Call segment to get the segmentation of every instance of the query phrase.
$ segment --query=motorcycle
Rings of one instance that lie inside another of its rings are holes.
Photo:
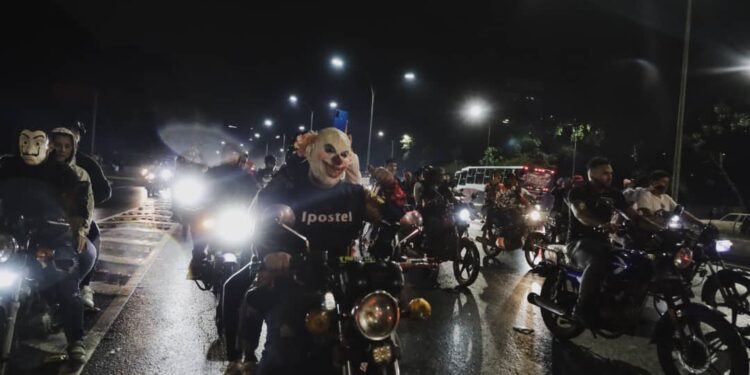
[[[174,217],[182,226],[182,235],[186,238],[202,209],[205,207],[208,195],[208,188],[201,174],[197,173],[191,173],[175,178],[171,186],[172,205]]]
[[[203,249],[205,256],[200,264],[201,274],[200,280],[194,280],[199,289],[206,291],[210,290],[217,296],[221,295],[223,286],[227,279],[245,264],[240,259],[249,247],[252,234],[248,229],[253,227],[253,221],[248,207],[240,204],[220,206],[215,209],[204,211],[199,217],[199,228],[195,229],[194,238],[201,238],[200,244],[205,244]]]
[[[744,343],[737,331],[721,314],[705,306],[690,302],[692,294],[681,273],[694,264],[691,250],[681,247],[662,246],[658,252],[650,253],[638,250],[612,249],[612,270],[601,285],[598,304],[600,325],[592,331],[595,335],[610,339],[633,333],[639,322],[643,308],[649,296],[664,301],[667,309],[656,324],[652,341],[656,343],[659,362],[665,373],[670,375],[684,373],[698,374],[713,371],[717,373],[748,374],[748,358]],[[528,294],[528,302],[540,307],[543,321],[555,338],[565,340],[579,336],[586,328],[571,317],[573,308],[577,301],[579,284],[583,270],[572,261],[566,249],[556,253],[554,262],[550,261],[537,268],[537,272],[546,278],[539,294],[533,293]],[[667,243],[661,239],[670,235],[666,230],[653,235],[656,242]]]
[[[284,361],[297,361],[291,365],[297,373],[334,374],[399,374],[400,343],[396,330],[402,314],[397,298],[404,283],[402,271],[397,263],[383,260],[359,261],[351,257],[331,258],[326,254],[311,254],[308,240],[292,229],[296,217],[289,206],[273,205],[264,212],[264,222],[272,222],[300,243],[301,250],[292,255],[290,265],[291,283],[294,297],[284,301],[295,305],[294,311],[307,311],[302,325],[290,322],[284,326],[300,328],[294,339],[304,343],[302,355],[288,354]],[[402,313],[415,318],[425,319],[430,315],[431,307],[424,299],[414,299]],[[266,358],[262,357],[258,367],[259,375],[265,370],[270,372]],[[283,367],[289,368],[288,362]]]
[[[13,360],[13,354],[22,342],[28,339],[43,339],[62,330],[62,325],[57,313],[58,305],[50,288],[55,281],[44,277],[44,270],[50,267],[63,268],[68,264],[59,264],[54,258],[54,249],[45,246],[42,238],[69,231],[69,224],[63,219],[46,220],[38,219],[29,219],[19,215],[15,217],[4,217],[0,225],[0,340],[0,361],[0,374],[6,374],[9,365]],[[64,360],[63,354],[58,360]]]
[[[162,190],[168,187],[174,175],[173,169],[164,165],[154,167],[141,169],[140,174],[147,192],[147,197],[155,197],[159,195]]]
[[[521,249],[524,251],[525,258],[530,267],[534,267],[543,260],[543,245],[549,242],[544,227],[544,215],[539,205],[520,206],[513,210],[508,210],[502,214],[507,215],[505,226],[498,222],[497,215],[499,209],[495,208],[495,216],[491,210],[482,229],[482,235],[476,238],[483,248],[487,257],[494,258],[502,251]],[[502,249],[498,241],[499,237],[504,239],[504,246]]]
[[[702,281],[701,300],[709,306],[719,309],[722,313],[726,312],[733,324],[744,338],[746,345],[750,348],[750,326],[740,316],[750,317],[750,273],[744,270],[728,267],[722,259],[721,254],[730,251],[732,246],[731,241],[719,239],[719,231],[714,227],[709,225],[704,227],[698,232],[687,229],[682,223],[681,215],[682,209],[679,205],[675,212],[661,214],[668,217],[669,237],[664,239],[663,246],[681,247],[693,252],[694,263],[682,273],[687,285],[693,285],[695,280]]]
[[[539,205],[535,205],[526,215],[526,221],[529,232],[526,236],[523,246],[524,255],[528,265],[533,268],[546,261],[546,254],[549,247],[556,245],[564,245],[567,240],[567,226],[563,225],[560,216],[550,214],[543,218]]]
[[[441,217],[439,223],[440,229],[436,229],[433,234],[436,238],[428,239],[424,229],[424,222],[421,214],[417,210],[407,212],[398,224],[397,233],[393,241],[392,252],[387,258],[398,261],[405,272],[414,269],[428,269],[436,275],[442,262],[453,261],[453,270],[454,276],[460,287],[468,287],[476,281],[480,270],[480,257],[479,250],[469,236],[468,231],[471,220],[471,213],[464,203],[447,204],[446,214]]]

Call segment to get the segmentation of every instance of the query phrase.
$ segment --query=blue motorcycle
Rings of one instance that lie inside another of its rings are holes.
[[[666,302],[667,309],[656,324],[652,341],[656,344],[660,364],[665,374],[701,374],[705,373],[748,374],[748,356],[742,339],[736,329],[720,313],[705,306],[690,302],[692,294],[689,284],[684,282],[682,273],[694,265],[692,251],[686,247],[665,245],[655,252],[621,249],[612,249],[612,270],[601,285],[598,300],[598,325],[592,331],[593,335],[611,339],[635,332],[648,298]],[[568,340],[577,337],[587,329],[571,316],[577,300],[583,269],[577,266],[570,255],[575,244],[549,250],[551,259],[536,269],[545,279],[540,294],[530,293],[527,301],[541,308],[543,321],[554,337],[561,340]],[[661,240],[661,236],[669,236],[669,231],[653,234],[653,242],[668,243]]]

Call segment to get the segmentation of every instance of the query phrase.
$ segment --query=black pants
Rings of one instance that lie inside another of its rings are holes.
[[[251,272],[249,263],[231,276],[224,284],[220,305],[220,311],[217,311],[221,320],[220,326],[223,327],[223,334],[225,338],[227,357],[229,361],[235,361],[240,359],[243,353],[239,344],[240,337],[239,333],[240,313],[243,297],[249,290],[255,276]],[[246,342],[244,346],[252,353],[257,347],[261,329],[262,329],[263,317],[259,316],[257,321],[243,323],[245,330],[245,336],[252,336],[241,338]],[[255,325],[258,327],[256,336],[255,330],[247,327]]]
[[[610,245],[606,240],[596,239],[581,239],[569,244],[573,249],[572,256],[580,267],[584,268],[579,290],[579,295],[576,307],[577,313],[591,314],[598,304],[599,292],[602,283],[610,271],[612,266],[613,258]]]

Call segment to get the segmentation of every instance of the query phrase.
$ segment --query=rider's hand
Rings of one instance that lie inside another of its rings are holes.
[[[291,258],[290,254],[282,252],[275,252],[267,255],[264,259],[264,269],[270,272],[275,273],[282,273],[288,271]]]
[[[618,226],[612,223],[605,223],[599,226],[605,233],[610,233],[612,234],[617,232],[618,230]]]
[[[79,255],[81,253],[86,249],[87,241],[86,237],[82,236],[78,236],[77,239],[77,243],[76,250]]]

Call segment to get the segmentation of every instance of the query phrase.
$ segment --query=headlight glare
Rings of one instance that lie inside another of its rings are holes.
[[[376,291],[364,297],[355,307],[352,314],[356,323],[357,327],[364,337],[370,340],[377,341],[383,340],[389,337],[396,328],[400,318],[400,313],[397,302],[389,293],[382,291]]]
[[[462,221],[466,222],[470,221],[471,216],[469,210],[467,209],[463,209],[459,211],[459,219]]]
[[[160,178],[165,181],[169,181],[173,176],[173,172],[171,170],[167,169],[162,169],[160,172]]]
[[[237,245],[242,243],[249,239],[252,228],[252,221],[249,211],[242,206],[237,208],[230,208],[220,211],[215,222],[215,230],[219,240],[231,245]]]
[[[16,273],[11,271],[5,270],[0,270],[0,288],[6,288],[12,286],[16,281],[19,275]]]
[[[534,221],[538,221],[541,220],[541,214],[538,210],[534,210],[530,212],[529,216],[530,220]]]
[[[207,188],[203,181],[197,178],[186,178],[176,182],[172,188],[172,192],[175,202],[184,207],[195,207],[201,204],[205,200],[207,193]]]
[[[715,248],[717,252],[726,252],[730,251],[733,244],[730,240],[717,240],[716,243]]]

